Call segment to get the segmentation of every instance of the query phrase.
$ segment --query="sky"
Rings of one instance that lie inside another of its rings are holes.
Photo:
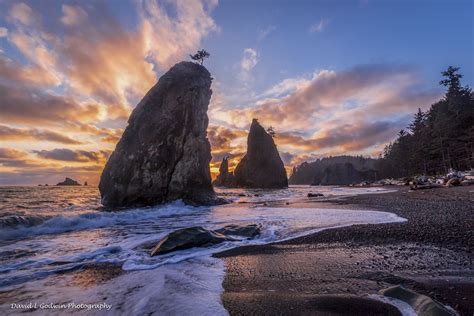
[[[345,154],[377,157],[400,129],[405,128],[418,108],[425,110],[443,96],[444,90],[439,84],[440,72],[452,65],[461,67],[463,85],[474,86],[473,2],[469,0],[339,0],[335,1],[263,0],[212,0],[16,1],[0,0],[0,185],[18,185],[55,184],[67,176],[96,186],[103,167],[127,124],[127,119],[136,104],[170,67],[203,47],[212,54],[204,64],[213,75],[208,134],[212,149],[211,173],[215,176],[222,156],[231,156],[231,169],[245,153],[247,134],[252,118],[257,118],[264,127],[273,127],[276,132],[275,142],[287,168],[324,156]]]

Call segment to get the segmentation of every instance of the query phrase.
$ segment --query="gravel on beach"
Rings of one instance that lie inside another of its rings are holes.
[[[333,207],[357,209],[368,209],[391,212],[407,219],[407,222],[375,225],[359,225],[327,230],[307,236],[268,245],[240,247],[215,255],[224,259],[227,271],[224,281],[223,303],[232,315],[243,314],[259,314],[262,304],[268,307],[267,314],[322,314],[337,311],[343,301],[333,300],[322,309],[315,308],[321,304],[321,295],[335,295],[355,299],[377,294],[380,289],[399,284],[432,298],[457,310],[462,315],[472,315],[474,308],[473,238],[474,230],[474,186],[411,191],[403,187],[392,193],[353,196],[331,202]],[[318,201],[310,198],[303,202],[318,207]]]

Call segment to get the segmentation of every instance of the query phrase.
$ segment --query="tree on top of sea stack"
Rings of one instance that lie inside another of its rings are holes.
[[[200,63],[200,65],[203,65],[204,59],[210,57],[210,53],[209,53],[203,49],[200,49],[196,54],[192,55],[190,55],[191,59],[192,59]]]
[[[106,164],[101,176],[99,186],[103,205],[107,207],[124,207],[154,205],[181,199],[185,202],[197,205],[211,205],[224,202],[215,195],[212,185],[209,164],[211,160],[210,144],[207,138],[208,117],[207,112],[212,92],[211,87],[212,80],[209,71],[201,65],[187,61],[175,65],[161,77],[156,85],[152,87],[135,108],[130,116],[127,126],[121,138]]]

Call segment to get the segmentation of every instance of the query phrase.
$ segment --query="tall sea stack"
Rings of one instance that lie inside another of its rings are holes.
[[[280,157],[272,136],[266,132],[256,119],[253,119],[247,141],[247,152],[237,166],[234,172],[236,186],[252,188],[284,188],[288,186],[288,181],[284,165]]]
[[[233,173],[229,172],[228,167],[228,157],[223,157],[223,159],[219,168],[219,174],[216,179],[213,183],[213,185],[217,186],[228,187],[232,187],[235,185],[234,182],[234,177]]]
[[[108,160],[101,176],[99,187],[103,205],[109,207],[141,206],[158,204],[179,199],[192,204],[211,205],[220,202],[212,188],[209,164],[211,159],[210,146],[207,136],[208,119],[207,112],[211,94],[211,76],[205,67],[191,62],[181,62],[172,67],[145,96],[133,111],[128,121],[128,125],[114,151]]]

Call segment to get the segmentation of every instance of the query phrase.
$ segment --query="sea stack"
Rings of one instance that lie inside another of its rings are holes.
[[[103,205],[109,207],[120,207],[154,205],[179,199],[194,205],[212,205],[222,202],[216,196],[212,187],[209,164],[211,159],[210,144],[207,138],[208,117],[207,112],[212,90],[210,89],[212,78],[206,67],[190,62],[181,62],[172,67],[145,96],[133,111],[128,121],[128,125],[114,151],[108,160],[101,176],[99,187]]]
[[[80,186],[80,185],[77,181],[70,178],[66,177],[64,181],[62,182],[57,183],[56,185],[59,186]]]
[[[236,185],[240,187],[257,188],[284,188],[288,186],[288,181],[284,165],[280,157],[272,136],[260,125],[257,119],[253,119],[247,141],[247,152],[237,166],[234,172],[235,180]]]
[[[223,159],[219,168],[219,174],[216,179],[213,183],[213,185],[218,186],[228,187],[232,187],[235,185],[234,182],[234,177],[233,173],[229,172],[228,167],[228,157],[223,157]]]

